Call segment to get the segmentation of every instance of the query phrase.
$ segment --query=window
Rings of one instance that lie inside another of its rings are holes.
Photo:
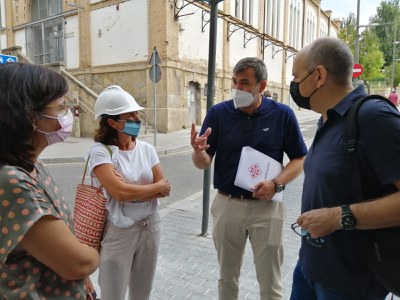
[[[320,37],[324,37],[328,35],[328,28],[326,22],[322,21],[320,23]]]
[[[248,22],[248,3],[246,2],[242,2],[242,15],[241,19],[245,22]]]
[[[64,38],[63,18],[56,18],[44,21],[33,25],[26,28],[25,32],[27,45],[27,56],[37,64],[44,64],[64,61],[64,43],[63,36]]]
[[[265,33],[279,40],[281,39],[280,36],[280,29],[279,31],[280,25],[281,5],[282,1],[276,0],[268,0],[266,1],[265,12],[266,19],[265,29]]]
[[[290,4],[290,10],[289,31],[289,44],[293,47],[297,49],[301,47],[300,43],[301,29],[301,5],[300,1],[296,0],[292,0]]]
[[[43,19],[60,14],[61,12],[62,14],[62,0],[32,0],[32,21],[37,21]]]
[[[311,43],[315,38],[316,30],[316,17],[313,12],[309,11],[307,13],[307,19],[306,24],[307,26],[306,31],[307,35],[306,38],[307,44]]]
[[[240,6],[240,0],[235,0],[235,17],[239,18],[240,14],[240,9],[241,11]]]
[[[253,0],[235,0],[235,17],[236,17],[247,23],[251,25],[253,24]]]

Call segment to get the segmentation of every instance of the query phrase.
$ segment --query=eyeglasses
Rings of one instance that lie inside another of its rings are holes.
[[[323,238],[321,237],[315,238],[317,239],[312,238],[309,232],[301,227],[301,226],[296,223],[292,223],[294,224],[291,224],[291,229],[298,235],[302,237],[305,237],[308,243],[315,247],[321,247],[323,246],[325,242]]]
[[[57,113],[57,115],[61,115],[63,116],[67,114],[68,112],[69,106],[67,102],[65,100],[62,104],[54,105],[49,105],[44,107],[47,108],[55,110]]]

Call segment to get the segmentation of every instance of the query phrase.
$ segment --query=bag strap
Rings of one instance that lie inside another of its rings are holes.
[[[84,171],[81,183],[82,183],[83,185],[86,174],[88,166],[89,158],[90,160],[90,155],[89,155],[85,165]],[[111,158],[112,158],[112,154],[113,154],[112,150],[110,149],[108,145],[104,144],[102,144],[108,151],[109,153]]]
[[[345,141],[346,145],[346,149],[347,153],[352,154],[356,152],[357,143],[358,137],[358,133],[359,129],[357,123],[357,118],[358,112],[362,104],[366,101],[373,99],[383,100],[385,101],[395,108],[396,108],[394,104],[387,99],[387,98],[380,95],[368,95],[370,96],[363,97],[356,100],[351,106],[347,114],[344,132]]]
[[[378,95],[368,95],[370,96],[363,97],[358,99],[353,103],[348,112],[346,118],[344,132],[344,137],[346,145],[346,150],[348,154],[353,154],[357,155],[357,146],[359,129],[357,121],[358,119],[358,112],[362,104],[366,101],[372,99],[376,99],[385,101],[395,108],[397,107],[385,97]],[[393,292],[390,300],[393,300]],[[358,165],[358,158],[356,162]]]

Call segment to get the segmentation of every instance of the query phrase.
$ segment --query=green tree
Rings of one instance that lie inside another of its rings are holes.
[[[379,47],[379,40],[377,36],[371,30],[367,29],[362,32],[360,40],[359,53],[359,60],[364,69],[361,79],[368,82],[377,77],[381,76],[382,72],[381,70],[385,62],[383,53]]]
[[[380,42],[380,46],[381,50],[384,54],[385,66],[391,65],[393,60],[393,42],[400,39],[400,31],[399,0],[390,0],[388,1],[381,1],[380,5],[377,9],[377,14],[370,19],[371,24],[382,24],[380,25],[373,26],[371,30],[375,33],[378,38]],[[397,52],[396,54],[395,54],[397,59]]]
[[[346,19],[342,19],[339,32],[338,37],[348,44],[348,45],[354,54],[354,47],[356,31],[356,18],[354,14],[350,13],[348,17]]]
[[[359,62],[363,67],[364,71],[360,78],[366,83],[369,92],[370,87],[369,84],[370,81],[375,78],[381,76],[382,71],[381,71],[384,64],[384,56],[382,52],[379,47],[379,40],[375,33],[370,30],[370,27],[368,27],[360,34],[359,45]],[[341,25],[341,29],[339,33],[338,37],[347,43],[354,54],[354,49],[356,30],[356,18],[354,14],[350,13],[348,17],[342,20]]]
[[[399,62],[395,62],[395,64],[393,86],[396,87],[400,84],[400,64]],[[387,85],[391,85],[391,78],[392,70],[392,66],[390,65],[391,66],[386,66],[383,71]]]

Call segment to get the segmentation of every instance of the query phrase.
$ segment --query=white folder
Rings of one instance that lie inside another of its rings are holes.
[[[247,190],[253,192],[252,188],[259,182],[267,180],[271,180],[277,177],[281,172],[283,168],[282,164],[277,161],[269,156],[251,147],[247,146],[242,148],[242,150],[238,168],[236,176],[234,183],[237,186]],[[277,201],[282,201],[283,192],[275,194],[272,200]]]

